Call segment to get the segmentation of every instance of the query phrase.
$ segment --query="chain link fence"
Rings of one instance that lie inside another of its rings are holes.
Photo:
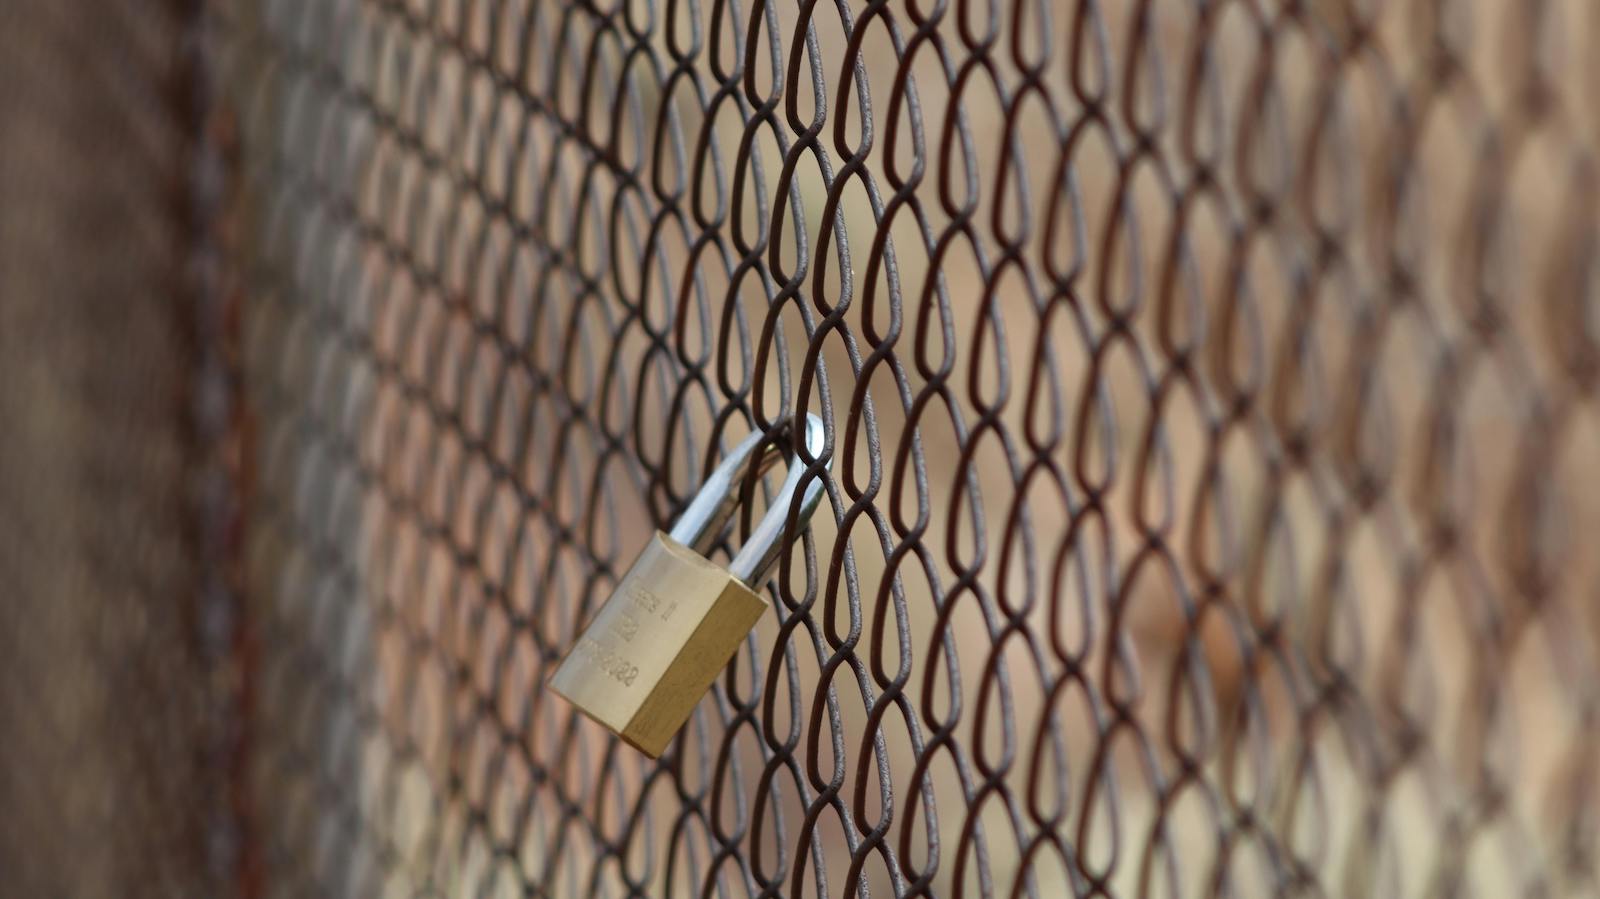
[[[1600,8],[1585,0],[368,0],[211,0],[175,13],[183,170],[175,172],[180,348],[190,400],[168,431],[184,438],[188,585],[144,593],[151,615],[189,615],[189,631],[126,637],[151,658],[188,658],[192,734],[161,725],[164,691],[142,686],[113,731],[198,747],[143,756],[149,769],[202,771],[193,799],[164,806],[189,821],[198,893],[300,896],[1593,896],[1600,892],[1600,485],[1600,270],[1597,266]],[[628,749],[542,686],[654,529],[670,523],[724,447],[809,411],[825,421],[831,465],[822,506],[765,591],[774,605],[659,762]],[[75,831],[38,795],[0,831],[0,860]],[[13,650],[4,720],[22,720],[50,664]],[[24,597],[58,580],[43,556],[4,555]],[[0,749],[10,788],[45,762],[25,743]],[[103,427],[81,438],[120,460],[142,439]],[[26,601],[5,628],[20,647],[32,641]],[[37,468],[0,468],[11,497]],[[95,644],[52,656],[106,663]]]

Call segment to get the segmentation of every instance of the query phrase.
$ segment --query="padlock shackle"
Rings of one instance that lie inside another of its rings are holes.
[[[763,516],[736,554],[729,567],[730,573],[758,591],[762,588],[779,556],[788,516],[806,467],[795,450],[791,450],[785,480]],[[817,477],[812,479],[796,509],[796,534],[804,529],[820,502],[823,492],[823,480]],[[804,439],[808,455],[815,459],[821,456],[825,445],[825,435],[822,420],[807,412]]]
[[[669,533],[673,539],[705,556],[715,547],[739,503],[739,488],[752,465],[763,474],[777,461],[776,446],[766,441],[763,432],[751,433],[727,455],[707,479]],[[730,572],[747,584],[759,590],[777,559],[788,514],[806,467],[793,447],[788,454],[788,469],[784,483],[730,565]],[[822,419],[807,412],[803,438],[810,458],[820,457],[826,443]],[[796,511],[796,528],[805,528],[824,491],[821,478],[811,481]]]

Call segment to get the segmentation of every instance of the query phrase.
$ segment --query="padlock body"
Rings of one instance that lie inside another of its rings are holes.
[[[582,631],[548,684],[581,711],[653,758],[661,754],[766,609],[767,602],[726,570],[658,531],[607,601]]]

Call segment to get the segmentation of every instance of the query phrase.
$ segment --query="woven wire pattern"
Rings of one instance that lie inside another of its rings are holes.
[[[1600,528],[1595,161],[1600,10],[1583,0],[1006,0],[520,2],[228,0],[209,8],[235,177],[227,229],[244,306],[246,688],[251,719],[247,881],[274,894],[546,896],[1594,895],[1597,865]],[[808,410],[828,423],[827,499],[767,590],[775,605],[659,763],[629,750],[540,686],[646,538],[682,508],[721,447]]]

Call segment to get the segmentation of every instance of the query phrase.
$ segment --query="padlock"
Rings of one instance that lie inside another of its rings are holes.
[[[726,569],[705,557],[718,544],[738,503],[738,490],[752,465],[764,473],[778,456],[759,431],[746,438],[717,467],[668,534],[657,531],[643,552],[582,632],[549,681],[549,686],[582,712],[652,758],[659,757],[768,607],[760,592],[779,554],[787,517],[794,505],[796,534],[805,528],[822,495],[821,477],[812,479],[798,505],[792,502],[806,468],[793,450],[788,455],[788,471],[781,489]],[[823,424],[815,415],[806,414],[803,438],[811,459],[819,458],[824,444]]]

